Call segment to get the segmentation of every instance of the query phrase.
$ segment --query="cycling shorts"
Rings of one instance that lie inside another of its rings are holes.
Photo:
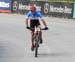
[[[36,27],[40,25],[40,23],[38,19],[34,19],[36,20],[30,20],[30,26],[31,28],[35,28],[35,25]]]

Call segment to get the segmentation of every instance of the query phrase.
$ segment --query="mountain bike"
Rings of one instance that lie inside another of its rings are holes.
[[[35,57],[38,57],[38,49],[39,45],[40,37],[39,35],[41,30],[48,30],[44,28],[40,29],[35,27],[36,28],[32,28],[28,27],[27,29],[32,30],[34,29],[34,38],[35,44],[34,42],[35,46]]]

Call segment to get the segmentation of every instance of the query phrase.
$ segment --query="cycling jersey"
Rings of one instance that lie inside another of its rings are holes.
[[[40,25],[39,19],[42,19],[43,18],[42,14],[38,11],[37,11],[33,14],[30,10],[27,14],[27,17],[25,18],[30,19],[30,26],[31,28],[35,28],[36,25],[36,28],[39,24]]]
[[[31,11],[29,11],[26,16],[28,17],[25,17],[31,20],[32,19],[42,19],[43,18],[42,14],[38,11],[36,11],[33,15]]]

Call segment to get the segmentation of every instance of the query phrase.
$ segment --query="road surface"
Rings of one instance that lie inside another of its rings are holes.
[[[49,30],[45,31],[43,31],[43,43],[44,44],[40,45],[39,50],[39,54],[38,56],[40,57],[36,58],[34,56],[34,51],[33,53],[30,49],[31,45],[31,40],[30,42],[31,37],[30,35],[30,31],[25,28],[25,23],[24,25],[25,17],[24,15],[11,14],[7,14],[1,13],[0,16],[0,62],[75,62],[75,20],[70,19],[58,18],[49,17],[45,17],[46,23],[48,24]],[[42,23],[41,22],[42,26],[43,27],[44,27]]]

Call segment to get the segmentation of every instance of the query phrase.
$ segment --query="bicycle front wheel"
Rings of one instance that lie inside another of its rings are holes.
[[[38,47],[36,43],[35,45],[35,57],[37,57],[38,53]]]
[[[37,35],[35,38],[35,57],[39,56],[38,55],[38,51],[39,43],[39,37]]]

